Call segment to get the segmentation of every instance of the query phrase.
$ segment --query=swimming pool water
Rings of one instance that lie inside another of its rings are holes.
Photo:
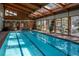
[[[76,56],[74,55],[78,56],[79,54],[79,44],[74,43],[70,41],[68,41],[63,39],[48,35],[44,34],[40,32],[32,31],[16,31],[14,32],[9,32],[4,43],[0,49],[0,55],[5,56]]]

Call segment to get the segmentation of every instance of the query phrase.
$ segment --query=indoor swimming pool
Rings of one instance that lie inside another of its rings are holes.
[[[42,32],[32,31],[16,31],[12,32],[9,32],[6,38],[4,43],[0,49],[0,55],[3,56],[79,56],[79,44],[77,43],[76,43],[66,40],[56,37],[41,33]]]

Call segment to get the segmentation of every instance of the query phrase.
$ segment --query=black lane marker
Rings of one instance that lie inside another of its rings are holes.
[[[32,44],[40,51],[43,56],[46,56],[38,47],[27,35],[23,33],[22,34],[26,37],[27,37]]]
[[[24,56],[22,50],[19,40],[18,35],[17,37],[17,32],[16,35],[19,46],[21,54],[21,56]]]
[[[69,56],[71,55],[67,54],[64,52],[53,45],[51,43],[47,42],[48,45],[55,48],[65,54],[67,55],[65,56]],[[34,36],[33,33],[32,35]]]

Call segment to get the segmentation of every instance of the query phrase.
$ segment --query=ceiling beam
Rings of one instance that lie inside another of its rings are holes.
[[[15,4],[21,6],[23,8],[32,12],[34,12],[33,9],[32,9],[28,7],[22,3],[17,3],[19,4]]]
[[[27,8],[33,11],[38,10],[36,9],[40,9],[38,7],[33,5],[29,3],[25,4],[25,3],[20,4]]]
[[[27,18],[22,19],[24,18],[20,17],[20,18],[16,16],[5,16],[5,18],[4,16],[5,20],[25,20],[29,19],[30,18],[25,19]],[[30,20],[31,20],[32,19],[30,19]]]
[[[42,15],[41,16],[37,16],[40,17],[45,15],[46,14],[39,12],[41,11],[35,11],[37,12]],[[46,9],[49,13],[49,15],[52,11],[44,7],[42,8]]]
[[[37,15],[36,14],[32,14],[32,16],[37,17]]]
[[[27,3],[26,5],[31,8],[35,8],[38,9],[40,8],[36,5],[33,4],[35,3]]]
[[[38,6],[40,8],[48,4],[49,3],[31,3],[34,5]]]
[[[39,8],[43,7],[37,3],[30,3],[33,5],[37,6]]]
[[[49,13],[53,12],[45,7],[42,7],[45,9],[49,11]]]
[[[77,4],[74,3],[72,4],[67,5],[63,8],[59,8],[55,10],[53,10],[53,11],[50,15],[46,15],[38,18],[37,19],[41,18],[52,15],[56,12],[59,12],[63,10],[67,10],[67,12],[69,8],[74,7],[78,5],[79,5],[79,4],[75,3]]]
[[[17,8],[25,11],[29,13],[30,13],[33,12],[28,9],[23,7],[16,4],[10,3],[5,4],[8,5],[9,5],[15,8]]]
[[[77,6],[79,5],[79,3],[73,3],[68,5],[67,6],[66,4],[65,9]]]
[[[21,12],[25,14],[30,14],[28,13],[23,10],[18,9],[11,6],[6,5],[5,8],[6,9],[18,12]]]
[[[64,8],[65,6],[60,3],[57,3],[55,4],[61,8]]]
[[[15,6],[19,7],[17,8],[22,8],[22,9],[32,13],[33,11],[28,8],[24,7],[23,6],[19,4],[15,4]],[[14,5],[14,4],[13,3],[13,5]]]
[[[24,16],[24,13],[28,19],[32,19],[27,16],[29,13],[26,12],[26,14],[25,12],[21,10],[10,6],[6,6],[5,9],[6,11],[6,9],[9,10],[14,11],[18,13],[23,13]],[[4,17],[5,17],[5,16],[4,15]]]

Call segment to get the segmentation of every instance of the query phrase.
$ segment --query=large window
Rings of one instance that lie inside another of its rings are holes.
[[[59,19],[56,19],[56,33],[67,34],[68,34],[68,18],[63,18]]]
[[[13,11],[5,10],[5,16],[17,16],[17,13]]]
[[[37,21],[36,23],[38,31],[39,30],[41,30],[41,21]]]
[[[75,17],[71,17],[71,35],[78,36],[79,36],[79,16],[73,16]]]
[[[43,30],[44,28],[44,21],[43,20],[39,20],[38,22],[37,20],[37,29],[39,30]]]
[[[44,31],[48,31],[48,20],[40,20],[36,22],[37,26],[37,29],[40,30]]]
[[[68,34],[68,18],[62,18],[62,34]]]
[[[61,23],[62,23],[61,19],[56,19],[56,33],[61,33],[62,27]]]
[[[71,26],[71,35],[75,36],[79,36],[79,16],[73,16],[75,17],[71,17],[71,25],[68,25],[68,18],[66,17],[58,19],[57,18],[54,26],[56,26],[54,30],[56,31],[56,33],[64,34],[68,34],[68,27]],[[49,28],[51,24],[52,20],[39,20],[41,21],[37,21],[37,28],[44,31],[45,29],[45,31],[49,30]],[[52,24],[52,26],[53,26],[53,25]]]
[[[49,19],[48,22],[48,31],[50,31],[50,27],[51,25],[52,19]]]
[[[45,30],[47,30],[47,22],[48,21],[44,20],[43,30],[47,31]]]

